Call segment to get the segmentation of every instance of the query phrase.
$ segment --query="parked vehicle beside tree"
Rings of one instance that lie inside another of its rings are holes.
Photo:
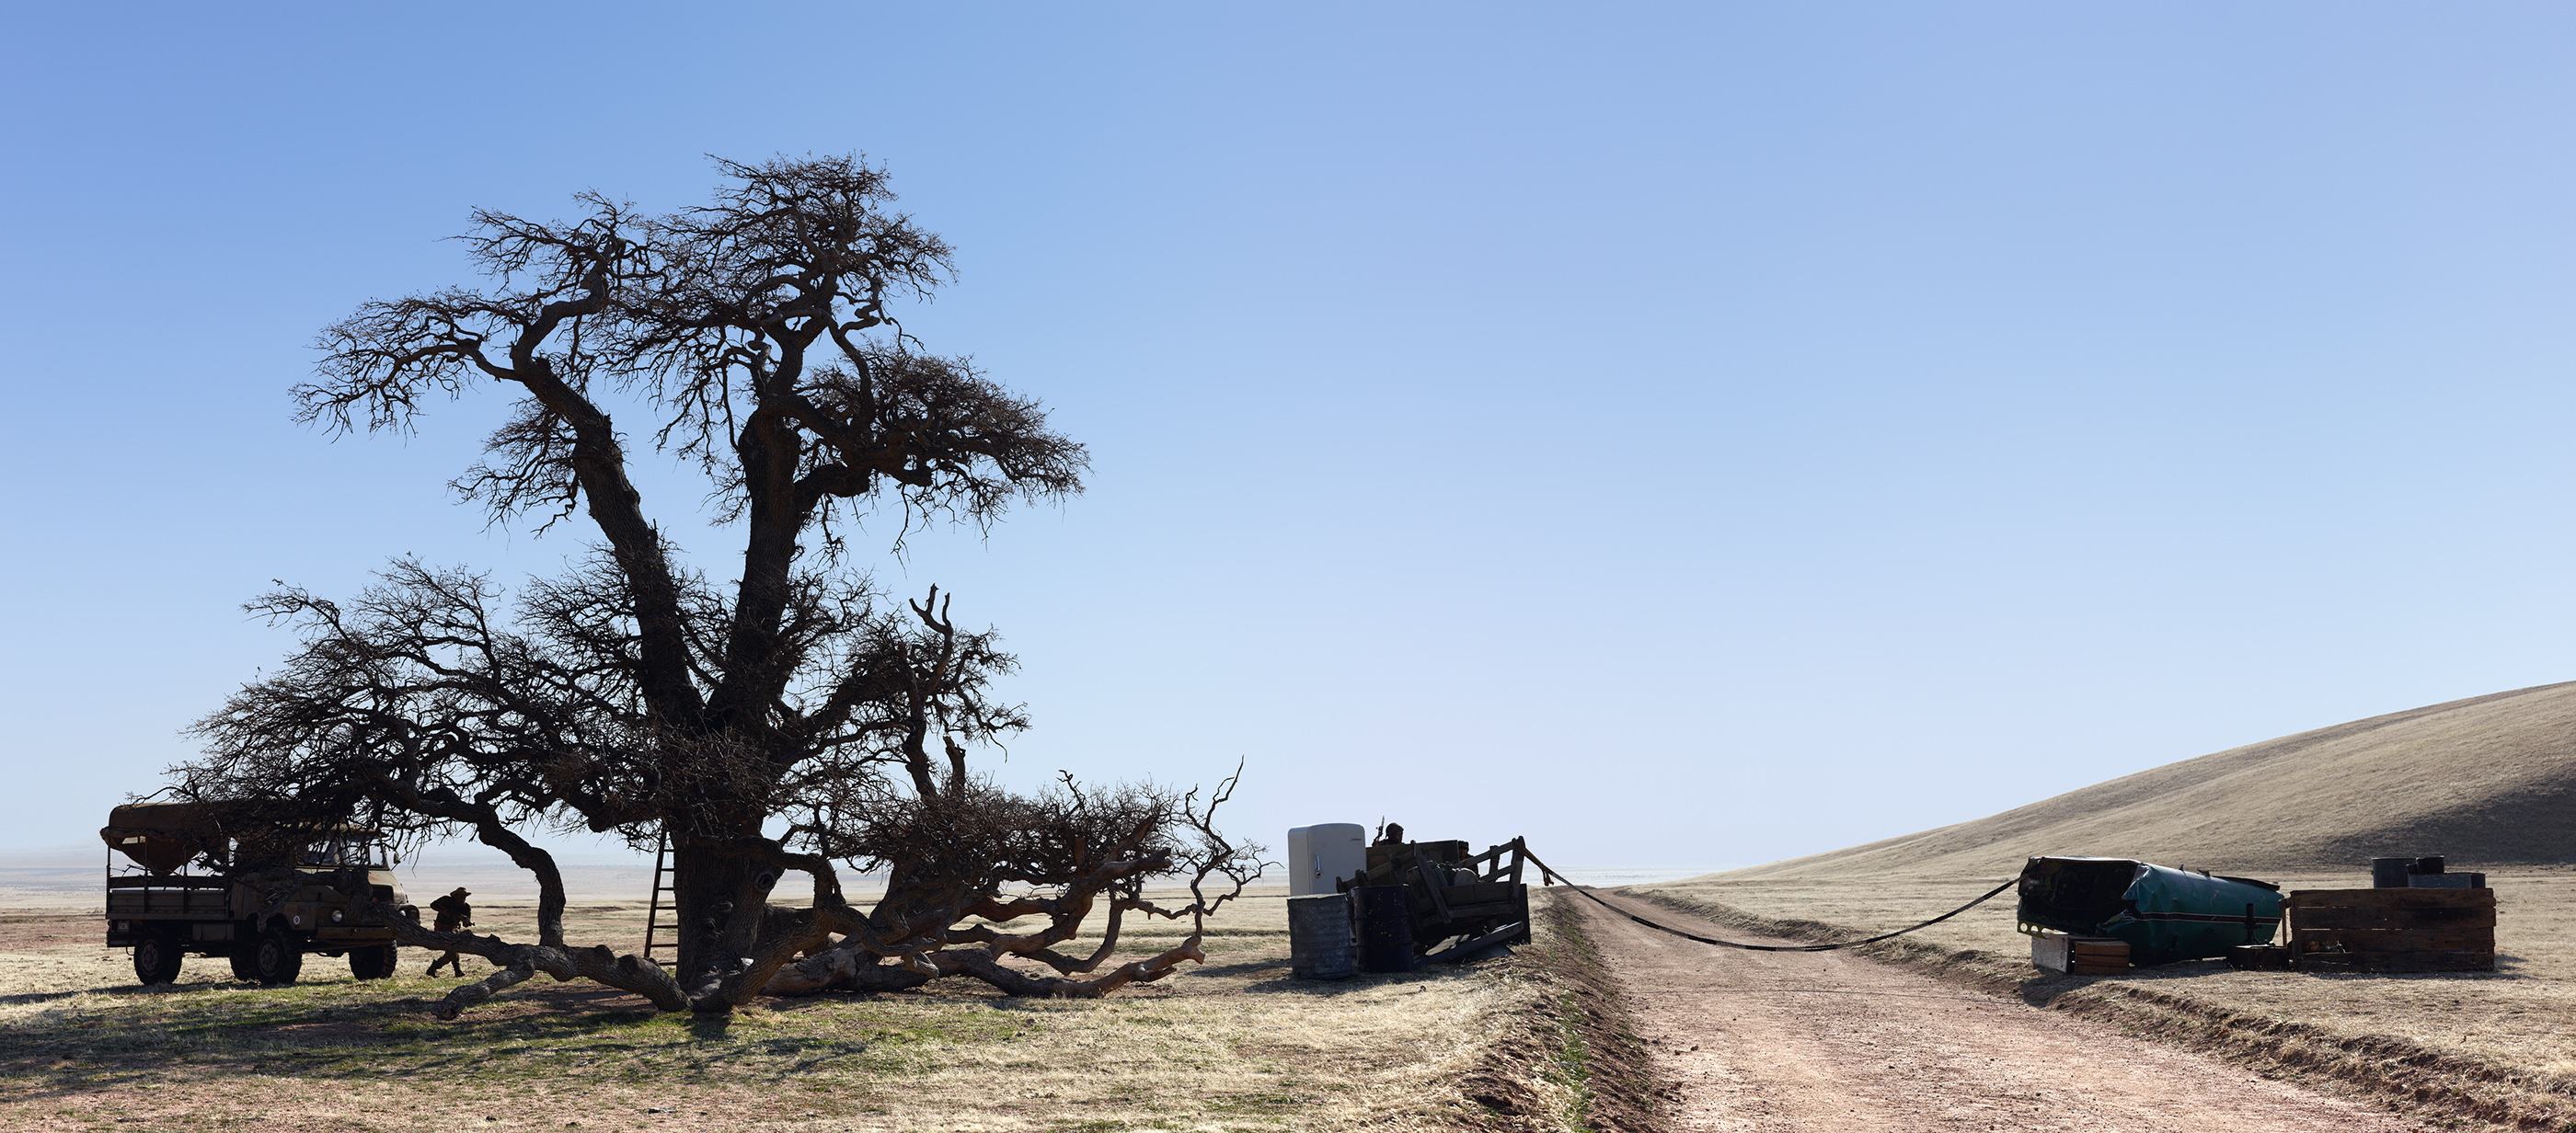
[[[306,955],[345,957],[358,979],[385,979],[396,971],[397,949],[393,928],[365,912],[371,902],[417,921],[419,912],[403,895],[390,855],[373,831],[347,826],[313,830],[226,822],[196,803],[159,803],[116,806],[100,836],[141,871],[119,873],[111,857],[106,879],[106,942],[110,948],[131,948],[136,977],[146,985],[173,982],[188,954],[226,958],[235,977],[273,987],[297,982]]]

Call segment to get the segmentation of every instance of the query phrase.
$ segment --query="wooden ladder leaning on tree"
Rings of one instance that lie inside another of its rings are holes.
[[[669,949],[672,953],[671,965],[676,967],[680,936],[676,906],[676,866],[666,866],[669,856],[669,839],[666,831],[657,844],[651,895],[648,908],[648,920],[643,958],[659,962],[655,954],[657,949]],[[663,938],[665,928],[660,919],[666,908],[674,913],[674,922],[667,927],[667,939]],[[666,903],[664,894],[671,894],[671,899]]]

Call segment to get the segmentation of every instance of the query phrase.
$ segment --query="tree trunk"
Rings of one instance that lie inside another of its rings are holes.
[[[682,843],[674,846],[673,859],[676,870],[674,901],[679,936],[676,978],[696,1009],[723,1013],[731,1008],[719,991],[726,977],[738,973],[754,950],[768,893],[777,876],[756,860],[700,845]]]

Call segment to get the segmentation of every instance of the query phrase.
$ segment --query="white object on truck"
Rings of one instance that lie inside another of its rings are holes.
[[[1359,876],[1366,868],[1366,828],[1360,824],[1330,823],[1290,829],[1287,841],[1289,893],[1291,897],[1336,893],[1340,882]]]

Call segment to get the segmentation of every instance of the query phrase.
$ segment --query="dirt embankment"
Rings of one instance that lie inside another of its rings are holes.
[[[1498,1031],[1471,1073],[1460,1081],[1459,1128],[1481,1133],[1556,1133],[1568,1129],[1591,1129],[1614,1133],[1666,1133],[1670,1085],[1655,1075],[1630,1004],[1585,929],[1582,917],[1558,894],[1536,895],[1534,941],[1509,961],[1508,977],[1534,984],[1539,992],[1520,1009],[1497,1016]]]

